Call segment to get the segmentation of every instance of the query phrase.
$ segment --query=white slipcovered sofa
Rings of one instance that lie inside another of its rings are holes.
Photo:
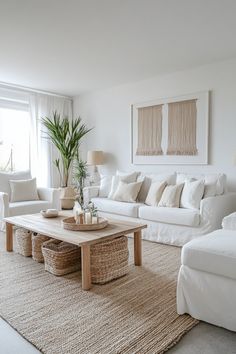
[[[182,250],[181,259],[182,264],[179,273],[177,289],[177,312],[180,314],[188,313],[193,317],[225,328],[236,332],[236,234],[236,212],[223,220],[223,229],[217,230],[201,238],[193,240],[185,245]]]
[[[148,225],[147,229],[143,231],[143,238],[148,240],[180,246],[197,237],[208,233],[219,228],[224,217],[236,210],[236,193],[227,193],[226,179],[226,175],[208,175],[207,177],[203,175],[188,175],[188,177],[198,179],[203,178],[203,179],[215,181],[215,196],[204,198],[201,201],[199,209],[174,208],[162,207],[154,207],[145,204],[145,200],[152,181],[159,180],[164,180],[171,184],[179,183],[183,182],[186,175],[175,173],[173,174],[147,175],[139,177],[143,182],[138,201],[134,203],[121,202],[109,199],[110,198],[100,196],[100,186],[85,187],[84,192],[85,201],[91,200],[95,205],[102,216],[110,218],[144,223]]]
[[[52,188],[37,188],[38,200],[29,200],[25,201],[11,202],[11,190],[9,180],[27,180],[31,179],[31,175],[29,171],[23,171],[21,172],[10,173],[0,172],[0,229],[3,230],[4,226],[3,217],[13,216],[37,213],[44,209],[53,208],[60,209],[60,190]]]

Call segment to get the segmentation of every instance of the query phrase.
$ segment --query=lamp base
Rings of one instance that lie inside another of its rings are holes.
[[[101,184],[100,183],[101,178],[99,173],[98,170],[97,166],[94,166],[94,170],[90,175],[89,180],[91,187],[92,185],[96,186]]]

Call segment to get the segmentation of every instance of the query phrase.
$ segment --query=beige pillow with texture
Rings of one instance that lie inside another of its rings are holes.
[[[135,172],[133,173],[120,175],[116,175],[112,177],[111,186],[110,193],[109,191],[108,197],[109,199],[113,199],[115,193],[118,187],[120,181],[122,181],[126,183],[129,183],[136,182],[137,178],[137,173]]]
[[[157,181],[152,183],[145,201],[145,204],[152,206],[158,206],[158,204],[162,196],[164,190],[167,185],[167,182],[165,181],[161,182]]]
[[[184,184],[179,184],[175,185],[170,185],[166,187],[163,193],[160,201],[158,205],[158,206],[162,207],[166,207],[179,208],[180,206],[180,199],[182,191]]]
[[[30,201],[37,200],[39,199],[37,191],[36,178],[32,178],[34,179],[24,180],[11,180],[9,181],[11,190],[11,202]]]
[[[126,182],[120,181],[118,185],[117,189],[112,199],[118,201],[135,203],[142,184],[142,182],[124,183]]]

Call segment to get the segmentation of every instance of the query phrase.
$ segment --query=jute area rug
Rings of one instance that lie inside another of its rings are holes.
[[[180,248],[143,241],[143,267],[135,267],[132,263],[133,253],[132,242],[129,242],[130,254],[130,271],[128,275],[105,285],[94,285],[90,292],[81,290],[81,273],[77,272],[63,277],[56,277],[44,271],[44,265],[36,263],[30,258],[26,258],[15,253],[6,253],[4,249],[3,234],[0,232],[0,315],[4,319],[23,336],[43,353],[52,354],[137,354],[152,354],[163,353],[179,341],[182,336],[199,322],[187,315],[179,316],[176,312],[176,284],[178,271],[180,263]]]

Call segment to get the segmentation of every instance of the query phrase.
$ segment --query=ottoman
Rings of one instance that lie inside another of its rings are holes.
[[[221,229],[193,240],[183,246],[181,257],[181,267],[179,273],[177,288],[177,312],[180,314],[188,313],[193,317],[225,328],[236,332],[236,230],[231,230]]]

